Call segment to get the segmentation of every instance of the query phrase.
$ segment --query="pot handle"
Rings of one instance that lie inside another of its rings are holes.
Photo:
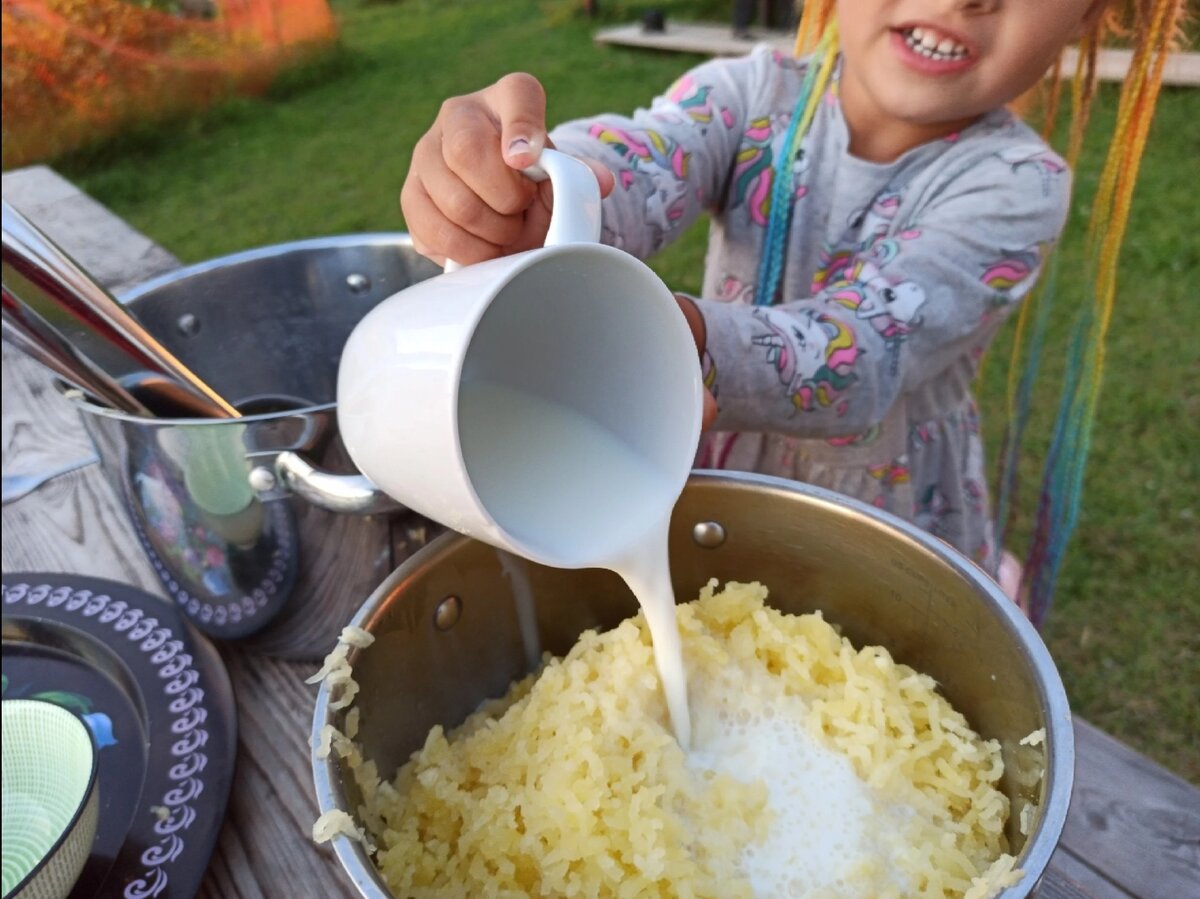
[[[275,477],[288,490],[300,496],[317,507],[337,513],[367,515],[381,513],[390,513],[403,510],[404,506],[380,490],[366,476],[335,474],[319,469],[295,451],[283,451],[276,456],[274,462]],[[254,484],[255,475],[259,468],[251,472],[252,485],[259,491],[268,490],[276,485],[261,482]]]

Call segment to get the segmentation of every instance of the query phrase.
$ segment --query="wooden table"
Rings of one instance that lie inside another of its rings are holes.
[[[304,685],[312,665],[276,660],[225,645],[222,654],[235,690],[239,711],[239,752],[227,816],[200,897],[351,897],[355,892],[329,848],[315,846],[308,836],[317,812],[307,746],[316,687]],[[1200,897],[1200,791],[1087,723],[1076,720],[1076,786],[1063,840],[1037,893],[1043,899],[1090,896],[1100,899]],[[166,596],[98,467],[93,464],[51,480],[30,494],[3,507],[2,566],[5,571],[56,571],[112,578]],[[177,265],[177,260],[46,168],[34,168],[4,175],[4,196],[110,287],[133,283]],[[92,451],[75,411],[51,389],[45,371],[5,345],[3,352],[3,472],[7,474],[48,469]]]

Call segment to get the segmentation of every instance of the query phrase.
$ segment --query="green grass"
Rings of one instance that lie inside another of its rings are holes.
[[[431,122],[442,98],[481,87],[512,69],[532,70],[549,87],[549,120],[638,106],[695,60],[684,56],[598,47],[590,39],[595,25],[574,12],[583,4],[562,0],[347,2],[335,3],[343,21],[342,48],[332,59],[289,78],[267,97],[237,101],[191,121],[151,130],[54,162],[67,177],[188,262],[254,246],[329,233],[404,228],[397,200],[413,143]],[[1194,185],[1196,148],[1200,146],[1200,91],[1165,91],[1133,210],[1082,514],[1045,635],[1078,713],[1191,780],[1200,783],[1200,569],[1198,452],[1200,445],[1200,305],[1191,294],[1200,265]],[[1061,283],[1025,468],[1026,492],[1036,489],[1039,456],[1057,404],[1060,359],[1072,313],[1084,299],[1079,235],[1102,159],[1099,139],[1081,163],[1072,231],[1062,251]],[[704,245],[702,223],[653,263],[670,284],[689,291],[699,289]],[[1009,331],[994,349],[980,387],[991,451],[995,452],[1004,395]],[[631,21],[649,6],[723,21],[728,13],[721,2],[603,3],[608,21]],[[1106,87],[1091,132],[1099,138],[1112,123],[1115,91]]]

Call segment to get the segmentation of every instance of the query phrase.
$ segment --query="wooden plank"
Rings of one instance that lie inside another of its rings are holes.
[[[738,56],[746,54],[758,43],[765,43],[783,52],[792,53],[794,42],[793,34],[751,28],[748,37],[734,37],[731,27],[689,22],[668,22],[662,32],[647,32],[638,24],[599,29],[594,36],[595,43],[619,45],[647,49],[719,56]]]
[[[2,177],[3,199],[28,218],[102,285],[115,291],[179,267],[178,259],[46,166],[31,166],[4,173]]]
[[[5,399],[0,416],[0,446],[3,452],[3,470],[5,475],[31,474],[53,470],[68,463],[94,454],[92,443],[80,425],[78,414],[53,388],[44,368],[7,344],[3,342],[0,363],[5,390]]]
[[[313,666],[228,649],[223,653],[236,693],[239,710],[239,744],[238,763],[225,826],[198,899],[217,899],[221,897],[329,896],[350,895],[350,886],[331,848],[313,845],[310,830],[318,814],[309,755],[309,732],[316,688],[302,683],[314,670]]]
[[[765,43],[785,53],[793,52],[794,38],[793,33],[761,29],[751,29],[749,38],[735,37],[728,25],[687,22],[668,22],[663,32],[645,32],[640,24],[620,26],[598,30],[594,38],[596,42],[668,51],[721,56],[745,55],[756,43]],[[1168,57],[1164,65],[1163,84],[1179,86],[1200,86],[1200,52],[1177,52]],[[1101,80],[1119,82],[1125,79],[1132,56],[1132,50],[1106,49],[1098,53],[1097,74]],[[1076,51],[1069,47],[1064,55],[1064,72],[1074,72]]]
[[[1134,895],[1148,899],[1178,899],[1185,896],[1200,896],[1200,790],[1089,724],[1076,720],[1076,776],[1071,808],[1061,843],[1103,876]]]
[[[179,260],[47,166],[30,166],[2,174],[3,199],[30,220],[105,287],[114,290],[179,267]],[[94,453],[91,441],[78,425],[78,413],[56,393],[39,365],[4,343],[2,356],[3,378],[6,388],[2,417],[3,473],[13,475],[48,471]],[[37,439],[32,439],[31,415],[38,416]]]
[[[1052,857],[1047,871],[1035,894],[1035,899],[1101,899],[1135,899],[1132,895],[1099,874],[1085,862],[1061,845]]]

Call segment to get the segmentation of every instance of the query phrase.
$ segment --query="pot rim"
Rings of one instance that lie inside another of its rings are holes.
[[[235,265],[283,256],[293,252],[371,246],[388,246],[413,247],[412,238],[406,231],[389,232],[363,232],[311,238],[273,244],[227,254],[177,268],[115,293],[117,301],[128,306],[156,289],[180,280]],[[336,409],[336,401],[300,407],[282,412],[273,412],[229,418],[180,417],[161,419],[135,415],[92,402],[80,390],[56,377],[53,382],[59,394],[89,414],[150,427],[197,424],[218,425],[244,424],[283,418],[292,415],[303,415],[330,412]]]
[[[1044,776],[1044,803],[1038,807],[1037,821],[1014,865],[1025,873],[1020,882],[997,893],[997,899],[1024,899],[1035,889],[1059,843],[1068,812],[1074,780],[1074,735],[1071,710],[1063,683],[1043,639],[1023,613],[979,565],[938,538],[895,515],[834,491],[779,477],[739,471],[693,469],[689,481],[757,487],[791,494],[801,493],[822,504],[852,511],[890,526],[975,584],[1029,659],[1045,716],[1046,766]],[[337,774],[340,760],[334,752],[324,759],[316,758],[322,726],[334,723],[329,684],[321,682],[315,703],[309,746],[319,813],[347,809],[347,799]],[[384,579],[347,624],[367,630],[380,611],[380,605],[398,585],[436,557],[470,538],[449,530],[413,554]],[[331,840],[337,859],[364,899],[393,899],[361,843],[340,834]],[[347,659],[352,668],[363,650],[352,646]]]

